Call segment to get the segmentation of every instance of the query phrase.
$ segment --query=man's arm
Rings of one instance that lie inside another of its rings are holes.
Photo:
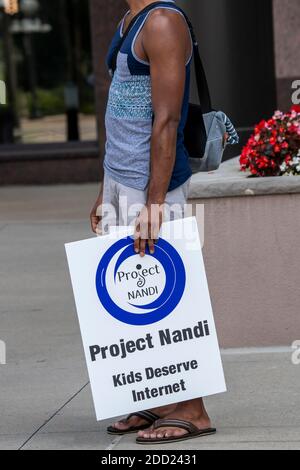
[[[176,158],[177,130],[180,122],[186,75],[186,63],[191,50],[191,43],[189,33],[184,19],[177,13],[163,10],[159,10],[151,15],[143,30],[142,42],[143,48],[150,64],[152,91],[152,103],[154,115],[151,143],[151,166],[150,179],[146,206],[142,211],[137,221],[135,245],[136,252],[144,255],[147,242],[151,253],[154,251],[154,240],[158,238],[158,234],[162,220],[162,204],[164,204]]]

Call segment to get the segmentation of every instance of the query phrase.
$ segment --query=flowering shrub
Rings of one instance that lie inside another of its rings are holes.
[[[241,171],[250,171],[252,176],[260,177],[288,175],[300,175],[300,106],[293,106],[289,113],[284,114],[280,111],[276,111],[273,117],[269,121],[262,120],[255,128],[254,134],[250,138],[247,144],[243,149],[240,159]]]

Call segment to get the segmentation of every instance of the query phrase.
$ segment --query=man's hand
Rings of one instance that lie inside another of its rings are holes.
[[[163,206],[159,204],[153,204],[144,206],[137,219],[135,225],[135,232],[134,236],[135,240],[134,245],[135,252],[141,256],[145,256],[147,244],[149,249],[150,254],[154,254],[156,241],[158,240],[159,234],[163,219]]]
[[[102,218],[101,210],[103,198],[103,194],[101,189],[100,192],[92,209],[90,215],[90,219],[91,227],[93,232],[99,235],[101,231],[98,227],[98,225],[100,222]]]

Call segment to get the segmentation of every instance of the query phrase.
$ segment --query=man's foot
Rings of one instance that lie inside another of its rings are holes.
[[[144,425],[148,423],[147,422],[146,420],[140,417],[136,416],[132,416],[128,420],[124,419],[117,422],[113,424],[113,428],[121,432],[125,432],[129,429],[135,427],[139,427]],[[163,407],[155,408],[148,411],[150,411],[161,418],[165,418],[168,414],[173,412],[175,409],[177,405],[175,403],[174,405],[170,405]]]
[[[192,400],[178,404],[175,409],[163,417],[167,419],[174,419],[186,421],[193,424],[198,430],[202,430],[211,428],[211,423],[207,413],[204,407],[203,401],[202,399]],[[138,432],[138,438],[147,439],[162,439],[172,437],[182,437],[188,433],[185,429],[173,427],[164,427],[154,430],[152,426],[148,429]]]

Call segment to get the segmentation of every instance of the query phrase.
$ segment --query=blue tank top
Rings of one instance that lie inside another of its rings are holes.
[[[110,88],[105,119],[107,137],[104,164],[105,171],[111,178],[120,183],[139,190],[146,190],[150,177],[150,149],[153,117],[150,70],[149,64],[136,56],[134,48],[136,39],[153,10],[138,18],[124,42],[117,57],[117,65]],[[184,137],[183,133],[187,118],[190,86],[190,58],[186,66],[186,81],[180,121],[178,128],[176,159],[168,191],[172,191],[186,182],[190,177],[192,173],[188,163],[188,155],[184,145]],[[111,69],[113,55],[122,37],[125,17],[113,37],[107,58],[107,66]],[[163,6],[163,1],[161,6],[155,7],[174,10],[182,15],[175,4]]]

